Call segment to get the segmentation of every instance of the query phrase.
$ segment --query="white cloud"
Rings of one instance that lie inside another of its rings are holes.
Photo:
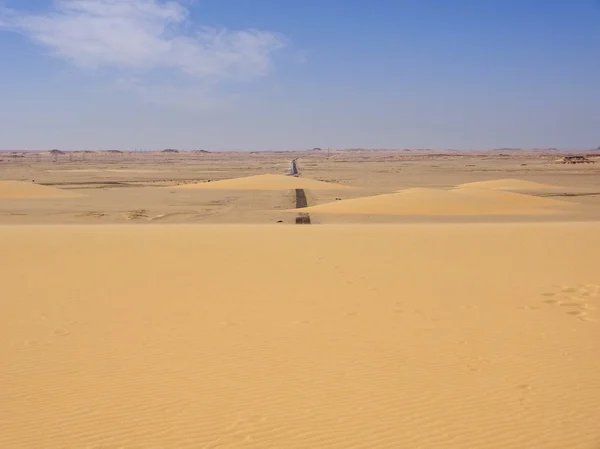
[[[271,66],[273,53],[285,46],[285,40],[280,34],[261,30],[235,30],[195,27],[189,20],[189,10],[179,1],[149,0],[55,0],[51,11],[35,14],[0,8],[0,27],[23,33],[33,41],[49,49],[54,55],[78,66],[93,68],[107,67],[139,72],[157,69],[171,69],[197,80],[249,79],[265,75]]]

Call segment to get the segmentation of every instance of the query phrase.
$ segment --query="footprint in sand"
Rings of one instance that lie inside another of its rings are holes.
[[[519,391],[519,403],[524,407],[528,406],[531,401],[531,397],[533,392],[534,392],[534,388],[532,385],[528,384],[522,384],[517,386],[517,390]]]
[[[591,315],[597,308],[592,304],[600,299],[600,285],[596,284],[583,284],[585,285],[571,286],[567,285],[557,286],[553,290],[540,294],[544,298],[541,302],[548,305],[565,308],[566,314],[580,319],[584,321],[597,321]]]

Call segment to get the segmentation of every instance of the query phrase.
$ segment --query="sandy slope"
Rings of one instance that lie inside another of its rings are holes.
[[[600,220],[600,163],[575,165],[550,164],[548,159],[517,151],[511,157],[499,157],[493,151],[483,158],[479,154],[468,157],[415,155],[411,152],[388,152],[384,151],[344,152],[329,157],[326,151],[309,154],[299,153],[221,153],[207,154],[181,153],[177,155],[140,152],[119,154],[72,154],[60,156],[27,154],[27,157],[13,159],[0,156],[0,180],[34,180],[39,184],[61,186],[70,192],[80,192],[84,197],[73,200],[46,200],[16,199],[0,200],[0,224],[50,224],[167,223],[294,223],[296,214],[282,212],[296,205],[294,187],[286,185],[282,190],[173,189],[175,186],[207,179],[229,179],[266,173],[286,173],[291,158],[301,156],[302,182],[306,179],[327,181],[327,186],[336,185],[335,190],[316,190],[304,185],[309,206],[333,202],[337,198],[348,199],[389,193],[416,187],[451,189],[461,184],[488,179],[516,179],[562,187],[557,190],[533,190],[536,195],[577,203],[572,213],[558,214],[503,216],[502,221],[560,220],[565,221]],[[501,220],[498,216],[448,215],[332,214],[314,215],[313,223],[341,223],[473,221]]]
[[[4,198],[11,199],[39,199],[62,198],[71,198],[80,197],[81,195],[76,193],[47,186],[36,184],[32,182],[12,181],[0,181],[0,199]]]
[[[1,280],[0,349],[1,361],[0,447],[24,449],[92,448],[113,449],[235,448],[438,448],[592,449],[599,446],[600,386],[600,275],[596,263],[600,247],[600,224],[566,224],[273,227],[269,226],[108,226],[0,227]]]
[[[500,179],[496,180],[466,183],[458,186],[464,188],[489,189],[515,191],[524,191],[555,190],[559,190],[561,187],[541,183],[516,179]]]
[[[394,193],[332,202],[303,209],[302,212],[332,214],[374,214],[407,215],[537,215],[551,213],[560,213],[572,209],[573,204],[566,202],[547,198],[543,198],[515,193],[481,189],[459,189],[447,190],[424,188],[413,188]]]
[[[278,175],[266,174],[253,176],[223,180],[219,181],[202,183],[186,184],[175,187],[177,189],[196,189],[219,190],[281,190],[298,189],[321,190],[332,190],[347,189],[348,187],[343,185],[315,180],[307,178]]]

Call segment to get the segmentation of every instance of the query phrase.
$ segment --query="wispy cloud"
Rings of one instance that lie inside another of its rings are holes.
[[[120,78],[115,82],[115,86],[118,91],[135,95],[141,99],[144,103],[152,105],[160,105],[175,109],[216,112],[229,110],[235,105],[237,97],[233,94],[220,91],[217,85],[213,84],[199,83],[184,86],[165,83],[158,83],[148,84],[145,80],[138,77],[131,77],[127,78]]]
[[[54,55],[82,68],[112,68],[126,72],[149,73],[155,70],[173,70],[198,82],[216,82],[224,80],[246,80],[267,75],[272,64],[273,54],[285,46],[285,38],[277,33],[253,29],[235,30],[212,28],[191,23],[189,8],[181,1],[147,0],[55,0],[50,10],[43,13],[30,13],[0,7],[0,27],[22,33],[35,42],[46,48]]]

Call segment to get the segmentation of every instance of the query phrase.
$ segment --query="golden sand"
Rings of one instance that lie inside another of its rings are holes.
[[[32,180],[43,185],[60,186],[70,192],[83,193],[80,200],[42,200],[20,199],[0,200],[0,224],[91,224],[130,223],[137,220],[152,223],[266,223],[294,224],[295,214],[283,212],[296,207],[295,188],[304,188],[309,206],[321,205],[335,201],[390,193],[416,187],[450,188],[491,176],[504,180],[513,178],[555,186],[565,186],[555,190],[535,190],[531,192],[549,199],[561,199],[577,205],[563,208],[570,213],[549,214],[545,209],[540,215],[520,212],[516,215],[498,215],[484,210],[485,215],[459,214],[456,221],[521,221],[525,220],[564,221],[600,220],[600,164],[554,165],[530,152],[516,152],[509,157],[487,157],[465,154],[456,157],[374,150],[361,152],[352,151],[335,153],[328,157],[329,152],[299,153],[225,153],[199,154],[183,152],[176,155],[143,152],[116,154],[72,154],[61,156],[27,154],[17,160],[0,156],[0,180]],[[430,222],[455,221],[450,214],[414,215],[409,209],[407,214],[323,214],[314,217],[313,223],[327,224],[422,221]],[[261,174],[283,172],[288,166],[290,158],[302,155],[300,178]],[[251,181],[263,188],[277,184],[283,179],[284,185],[279,184],[280,190],[253,190],[236,186]],[[193,186],[189,183],[211,178],[227,180],[225,185],[233,183],[235,188],[221,190],[221,182],[211,182]],[[309,180],[316,181],[324,190],[307,185]],[[146,214],[147,218],[131,219]],[[317,180],[329,181],[321,185]]]
[[[186,184],[175,187],[177,189],[196,189],[219,190],[284,190],[297,189],[320,190],[334,190],[347,189],[348,187],[340,184],[320,181],[307,178],[280,175],[267,174],[209,182],[200,183]]]
[[[600,224],[546,224],[357,226],[38,226],[0,227],[1,280],[0,349],[1,361],[0,447],[10,449],[100,448],[104,449],[269,448],[593,449],[600,441],[597,421],[600,414],[600,276],[597,261],[600,250]]]
[[[424,188],[413,188],[394,193],[337,201],[302,209],[303,212],[312,213],[335,214],[366,214],[399,215],[540,215],[554,213],[561,213],[572,208],[573,204],[568,202],[515,193],[481,189],[466,188],[447,190]]]
[[[457,187],[465,188],[488,189],[516,191],[522,191],[555,190],[560,189],[560,187],[541,183],[516,179],[500,179],[488,181],[466,183],[460,185]]]
[[[9,181],[0,181],[0,199],[40,199],[63,198],[71,198],[80,197],[81,195],[76,193],[47,186],[36,184],[32,182],[13,181],[7,180]]]

